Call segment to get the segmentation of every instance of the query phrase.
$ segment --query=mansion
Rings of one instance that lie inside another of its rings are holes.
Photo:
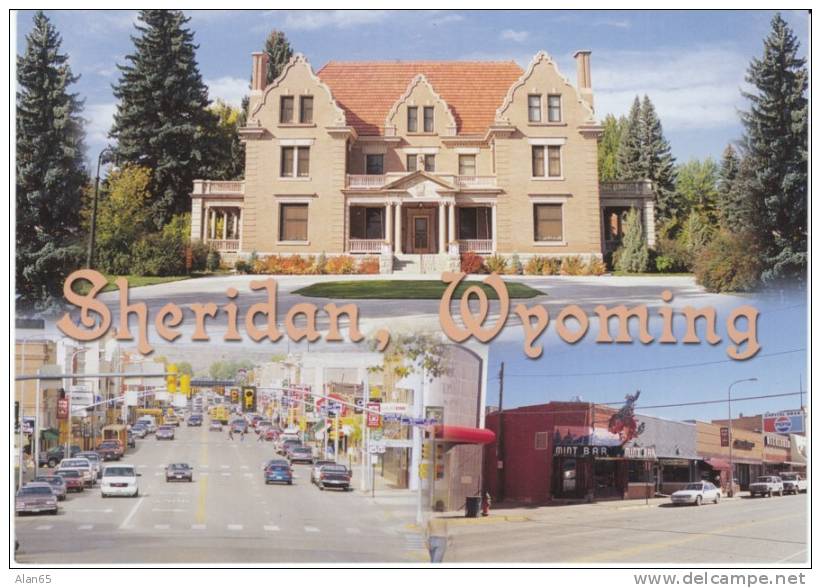
[[[254,52],[248,124],[239,131],[246,148],[245,181],[195,180],[191,197],[192,239],[208,242],[228,260],[274,254],[345,254],[379,256],[383,270],[440,271],[457,264],[460,253],[519,255],[523,261],[532,255],[599,257],[619,244],[623,215],[631,206],[640,210],[648,244],[654,245],[654,192],[650,181],[599,183],[597,167],[597,143],[603,129],[594,117],[589,51],[576,52],[577,82],[575,87],[561,75],[554,61],[544,52],[537,53],[525,71],[514,62],[448,61],[329,62],[316,73],[303,55],[294,56],[274,82],[266,86],[267,54]]]

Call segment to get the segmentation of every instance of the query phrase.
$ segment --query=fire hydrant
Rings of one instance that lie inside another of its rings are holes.
[[[482,501],[481,508],[481,512],[482,516],[488,516],[489,514],[491,502],[491,497],[489,493],[485,493]]]

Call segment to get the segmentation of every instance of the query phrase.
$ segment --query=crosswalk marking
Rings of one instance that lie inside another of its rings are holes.
[[[191,527],[192,530],[204,530],[206,529],[206,525],[204,524],[192,524]]]
[[[273,525],[264,525],[264,530],[267,531],[272,532],[276,532],[280,530],[279,526]]]
[[[249,469],[249,466],[245,465],[241,465],[240,468],[241,469],[245,470]]]
[[[227,525],[228,530],[235,531],[240,531],[243,529],[243,525],[237,524],[231,524]]]
[[[94,527],[94,525],[89,524],[86,524],[78,526],[78,530],[92,530]]]
[[[222,472],[221,475],[223,476],[227,476],[225,477],[231,476],[231,472]]]
[[[219,467],[222,469],[230,469],[230,465],[223,464]]]
[[[243,476],[246,477],[253,477],[253,474],[249,472],[248,473],[244,473]]]
[[[357,528],[349,527],[345,529],[348,534],[360,534],[361,532],[359,528]]]
[[[170,527],[170,525],[166,524],[155,524],[154,527],[154,529],[159,530],[168,530]]]
[[[319,532],[319,529],[317,527],[309,526],[305,526],[304,529],[305,532],[315,533]]]
[[[51,525],[40,525],[35,528],[35,530],[42,531],[48,531],[52,529],[54,527]]]

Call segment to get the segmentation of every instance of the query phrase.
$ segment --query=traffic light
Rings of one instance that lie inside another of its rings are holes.
[[[437,443],[435,446],[435,479],[444,479],[445,471],[445,448],[443,444]]]
[[[191,397],[191,375],[185,373],[180,376],[180,392],[187,397]]]
[[[173,394],[177,393],[177,377],[178,369],[176,364],[168,364],[166,367],[166,372],[168,372],[166,379],[167,384],[166,387],[168,393]]]
[[[254,412],[256,409],[256,388],[251,386],[247,386],[242,388],[243,398],[243,406],[244,412]]]
[[[422,446],[422,461],[429,461],[431,457],[430,444],[428,441],[423,441]]]
[[[235,404],[239,402],[239,390],[235,388],[231,388],[230,391],[231,404]]]

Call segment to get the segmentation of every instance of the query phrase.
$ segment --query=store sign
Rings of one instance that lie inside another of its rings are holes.
[[[720,427],[720,447],[729,447],[730,442],[729,429],[728,427]]]
[[[764,433],[776,433],[780,434],[799,433],[805,432],[804,423],[804,413],[800,410],[790,410],[773,413],[765,413],[762,418],[762,429]]]
[[[764,442],[765,446],[770,447],[785,449],[789,450],[791,446],[789,437],[785,437],[780,435],[774,434],[764,434]]]
[[[408,414],[410,410],[410,406],[405,403],[382,403],[381,408],[382,414],[397,414],[401,415]]]
[[[733,439],[733,448],[736,449],[751,451],[755,447],[755,443],[750,441],[739,439]]]
[[[656,459],[655,447],[624,447],[624,457],[630,459],[639,459],[652,460]]]
[[[373,429],[381,427],[380,407],[380,403],[371,402],[367,404],[368,413],[367,411],[367,427]]]
[[[621,457],[623,453],[623,448],[619,446],[602,446],[580,445],[558,445],[554,447],[554,456],[583,458],[586,457]]]
[[[57,419],[64,420],[68,418],[69,408],[68,403],[68,399],[64,398],[59,398],[57,401]]]

